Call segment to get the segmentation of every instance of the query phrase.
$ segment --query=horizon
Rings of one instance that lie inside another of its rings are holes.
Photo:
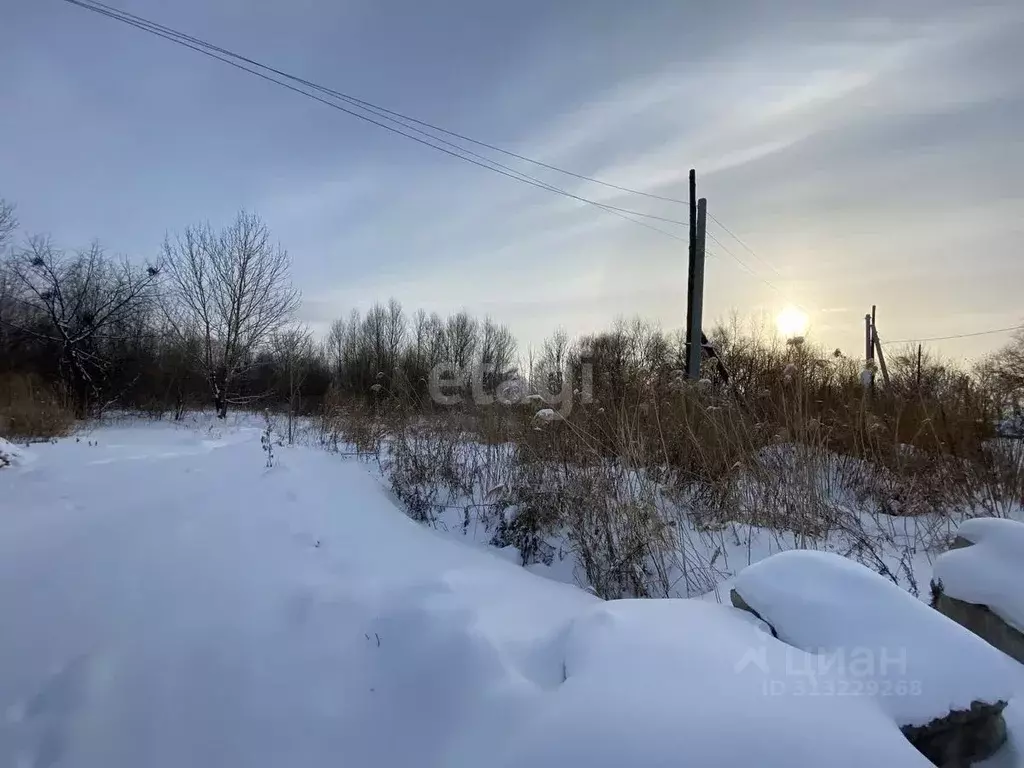
[[[709,222],[705,327],[732,315],[774,317],[790,305],[806,308],[810,339],[857,357],[865,313],[877,304],[883,341],[974,333],[1024,324],[1018,295],[1024,268],[1017,246],[1024,219],[1024,146],[1013,133],[1024,114],[1024,56],[1016,48],[1024,10],[1008,2],[965,8],[948,1],[903,6],[811,4],[772,14],[759,8],[702,10],[698,18],[677,3],[650,3],[642,15],[611,1],[555,8],[539,2],[485,9],[460,1],[429,9],[397,3],[303,1],[295,8],[245,8],[230,0],[165,7],[153,0],[124,0],[119,7],[405,114],[568,170],[657,195],[683,199],[690,166],[712,214],[743,240]],[[97,239],[111,251],[140,259],[157,253],[162,237],[205,219],[221,227],[242,207],[258,212],[292,257],[292,275],[304,298],[298,318],[322,334],[333,320],[394,296],[408,311],[467,312],[508,325],[526,350],[562,326],[573,338],[610,327],[616,317],[639,316],[668,330],[685,324],[686,245],[584,205],[471,166],[114,21],[56,1],[19,5],[7,14],[11,41],[0,53],[5,73],[0,92],[10,118],[0,124],[0,196],[17,205],[22,233],[48,232],[69,251]],[[524,171],[579,196],[668,218],[687,218],[685,207],[631,195],[516,163]],[[1004,333],[931,342],[929,348],[950,359],[978,358],[1010,340]],[[685,239],[686,229],[653,222]]]

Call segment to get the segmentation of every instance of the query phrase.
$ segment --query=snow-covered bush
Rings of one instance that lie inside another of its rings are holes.
[[[518,409],[464,402],[444,406],[416,396],[415,383],[393,376],[388,396],[340,401],[324,411],[326,444],[361,443],[360,453],[376,457],[395,493],[413,517],[451,528],[449,512],[458,511],[463,529],[483,530],[497,545],[517,547],[523,564],[546,563],[552,551],[569,551],[577,566],[577,580],[608,597],[701,593],[767,551],[789,548],[834,549],[915,592],[921,589],[920,562],[930,547],[941,543],[944,524],[963,515],[1018,513],[1024,473],[1019,460],[1020,444],[993,444],[995,403],[984,384],[954,367],[894,352],[888,359],[890,385],[877,380],[873,392],[860,387],[858,361],[805,342],[792,345],[719,333],[714,340],[730,380],[709,361],[696,384],[684,378],[678,348],[662,333],[639,327],[618,328],[569,350],[560,369],[565,390],[582,394],[569,413],[551,420],[541,397],[524,396]],[[585,359],[590,360],[593,397],[583,400],[583,379],[572,372]],[[483,498],[496,481],[503,484],[499,499]]]
[[[274,434],[272,420],[269,411],[264,413],[265,425],[261,435],[261,446],[266,458],[265,466],[271,469],[274,465]]]
[[[419,521],[433,522],[439,508],[466,495],[470,489],[470,479],[462,469],[461,458],[462,433],[450,425],[426,431],[413,425],[392,434],[388,442],[388,450],[383,459],[383,465],[392,490],[397,498],[405,505],[410,516]]]

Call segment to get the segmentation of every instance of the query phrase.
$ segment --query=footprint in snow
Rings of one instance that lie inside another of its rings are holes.
[[[49,768],[58,764],[66,752],[74,716],[83,708],[92,658],[87,654],[82,654],[56,669],[33,696],[7,708],[5,715],[6,724],[19,732],[24,738],[25,745],[18,755],[14,764],[18,768]]]

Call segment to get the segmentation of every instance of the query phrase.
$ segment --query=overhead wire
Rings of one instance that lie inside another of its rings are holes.
[[[686,238],[631,218],[636,217],[687,227],[690,222],[600,202],[565,190],[472,150],[417,128],[419,126],[480,146],[540,167],[623,192],[678,204],[687,204],[683,200],[634,189],[561,168],[378,105],[292,74],[170,27],[95,0],[64,0],[70,4],[89,10],[191,49],[313,99],[353,116],[455,157],[531,185],[599,208],[681,242],[688,242]],[[384,120],[395,123],[432,141],[410,135],[399,129],[269,76],[266,72],[335,98]],[[735,261],[748,273],[778,291],[776,286],[762,277],[713,235],[709,233],[727,255]],[[721,222],[712,217],[725,230],[735,237]],[[749,247],[742,243],[757,259],[762,260]],[[450,148],[435,145],[431,142],[438,142]]]
[[[632,217],[637,217],[682,226],[689,226],[689,222],[600,202],[565,190],[477,152],[416,127],[422,127],[539,167],[622,192],[671,203],[687,205],[686,201],[669,196],[638,190],[565,169],[402,113],[318,84],[132,13],[95,0],[64,0],[70,4],[97,13],[193,50],[389,131],[446,154],[502,175],[595,207],[678,241],[687,242],[686,238]],[[709,212],[708,217],[755,259],[781,278],[781,273],[719,219]],[[720,249],[751,275],[779,294],[784,294],[775,284],[758,274],[711,232],[706,233]],[[972,333],[884,342],[885,345],[964,338],[1020,330],[1024,325]],[[369,113],[371,117],[266,74],[267,72],[326,95]],[[707,255],[716,256],[716,252],[709,249]],[[387,123],[399,124],[404,130]]]
[[[920,338],[912,338],[895,340],[882,342],[882,346],[887,346],[899,344],[919,343],[950,340],[975,337],[1024,330],[1024,325],[1018,325],[1009,327],[993,329],[982,331],[951,335]]]
[[[291,75],[173,29],[91,0],[63,0],[68,3],[97,13],[193,50],[317,101],[345,113],[449,155],[516,180],[598,208],[631,222],[680,241],[687,239],[631,217],[636,216],[688,227],[688,222],[603,203],[555,186],[453,143],[403,124],[396,119],[376,114],[384,120],[389,120],[438,142],[449,145],[449,149],[353,110],[268,75],[255,67],[277,74],[329,95],[336,95],[332,90]]]
[[[367,110],[388,115],[393,119],[403,120],[537,166],[615,190],[675,204],[689,205],[686,201],[669,196],[660,195],[616,184],[565,169],[437,125],[324,86],[225,49],[169,27],[106,4],[98,0],[65,0],[70,3],[91,10],[104,10],[106,15],[115,15],[124,21],[131,20],[216,51],[330,95]]]
[[[687,238],[633,217],[688,227],[690,222],[600,202],[565,190],[494,159],[416,127],[420,126],[546,169],[622,192],[677,204],[687,204],[683,200],[627,187],[561,168],[378,105],[292,74],[170,27],[95,0],[64,0],[70,4],[99,14],[183,46],[336,109],[357,118],[456,158],[513,179],[598,208],[618,217],[680,242],[689,242]],[[776,285],[759,274],[709,231],[708,236],[734,261],[746,272],[781,296],[786,295]],[[713,215],[708,216],[756,259],[766,265],[781,279],[781,274]],[[371,117],[280,80],[277,76],[370,113]],[[716,257],[715,251],[708,251],[708,255]]]
[[[719,219],[709,212],[707,215],[715,223],[753,257],[758,261],[768,267],[778,278],[783,279],[783,275],[769,262],[756,253],[744,240],[737,235]]]

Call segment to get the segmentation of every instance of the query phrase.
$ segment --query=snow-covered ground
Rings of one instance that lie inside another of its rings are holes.
[[[125,423],[26,449],[0,475],[0,766],[16,767],[375,766],[542,768],[700,765],[725,767],[928,766],[901,735],[893,718],[869,696],[806,696],[787,681],[794,649],[765,633],[765,626],[744,611],[702,600],[601,601],[581,589],[539,577],[490,549],[471,545],[407,519],[365,465],[311,448],[276,446],[274,466],[268,469],[258,427],[241,424],[209,431],[164,424]],[[993,765],[1014,766],[1024,717],[1010,705],[1011,743]]]

